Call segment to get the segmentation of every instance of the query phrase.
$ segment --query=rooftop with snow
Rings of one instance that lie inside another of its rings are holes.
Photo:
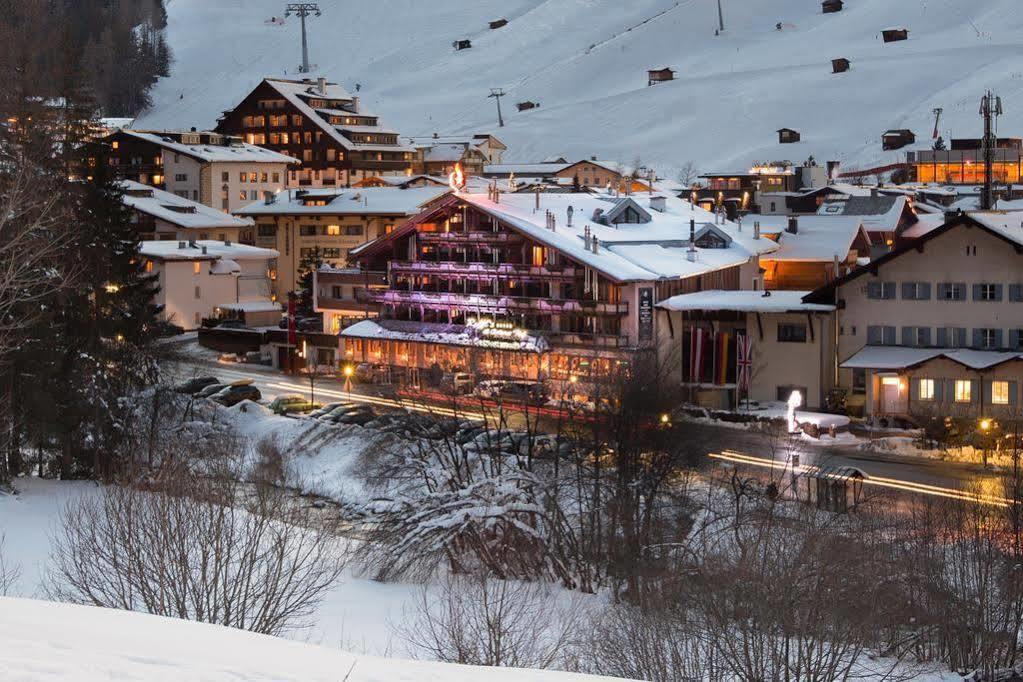
[[[234,216],[203,204],[132,180],[123,180],[118,183],[124,191],[123,202],[129,207],[163,221],[187,229],[245,228],[254,225],[251,220]]]
[[[272,202],[258,201],[241,208],[236,213],[245,216],[314,215],[363,215],[370,214],[393,215],[413,215],[424,205],[451,191],[449,187],[433,184],[423,187],[392,187],[292,189],[282,191],[273,197]]]

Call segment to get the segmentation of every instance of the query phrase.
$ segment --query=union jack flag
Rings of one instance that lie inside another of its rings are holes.
[[[736,339],[737,353],[737,382],[739,390],[748,392],[750,388],[752,363],[752,345],[750,336],[747,334],[739,334]]]

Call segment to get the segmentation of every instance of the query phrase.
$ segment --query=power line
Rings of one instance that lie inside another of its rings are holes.
[[[491,93],[487,98],[495,98],[497,105],[497,110],[499,122],[499,127],[503,127],[504,125],[500,102],[501,97],[505,96],[505,93],[503,89],[498,88],[496,89],[491,89]]]
[[[299,17],[301,22],[302,52],[302,63],[299,69],[300,73],[309,73],[311,69],[309,64],[307,34],[306,27],[306,18],[311,15],[318,17],[322,15],[318,3],[301,2],[303,3],[287,3],[284,17],[295,15]]]

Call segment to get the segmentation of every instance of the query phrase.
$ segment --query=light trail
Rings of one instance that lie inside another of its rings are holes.
[[[1009,507],[1012,501],[1004,497],[949,488],[879,476],[867,475],[862,484],[924,495],[977,503],[1005,508]],[[712,453],[708,455],[711,459],[764,468],[794,471],[798,474],[812,474],[820,469],[814,465],[798,465],[794,468],[788,463],[727,450],[719,453]]]

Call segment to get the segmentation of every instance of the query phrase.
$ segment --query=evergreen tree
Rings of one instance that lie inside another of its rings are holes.
[[[324,262],[322,253],[319,247],[314,247],[307,255],[302,257],[299,264],[299,287],[297,291],[296,312],[300,317],[308,317],[314,315],[313,295],[314,279],[314,273]]]

